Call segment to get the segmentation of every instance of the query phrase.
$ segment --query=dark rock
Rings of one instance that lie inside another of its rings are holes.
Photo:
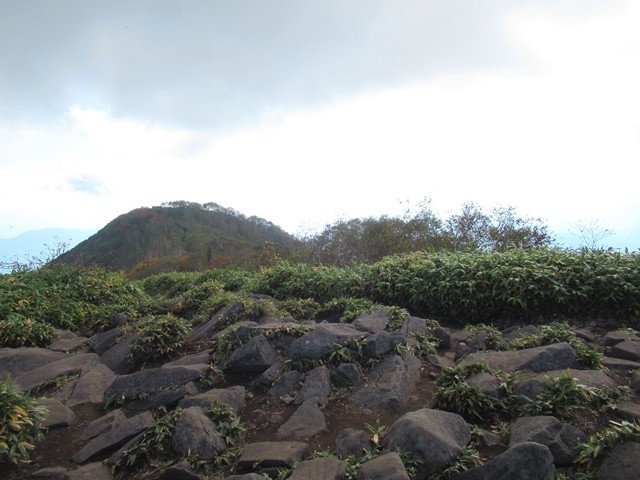
[[[409,480],[409,476],[401,459],[397,452],[391,452],[379,456],[362,464],[357,473],[357,480]]]
[[[348,429],[341,430],[336,437],[335,444],[335,449],[336,453],[339,457],[344,458],[351,456],[356,457],[360,457],[364,455],[365,451],[373,451],[373,444],[369,435],[364,431],[351,428],[346,428]]]
[[[31,475],[32,478],[38,478],[52,480],[65,480],[69,471],[63,467],[49,467],[47,468],[43,468],[33,472]]]
[[[129,418],[119,424],[114,428],[94,438],[79,451],[72,456],[73,463],[83,463],[97,455],[120,446],[132,438],[153,425],[156,422],[150,412],[145,412]]]
[[[137,334],[130,334],[123,337],[100,356],[100,360],[114,372],[121,375],[127,374],[133,370],[135,366],[129,356],[130,346],[137,340],[138,336]]]
[[[636,442],[625,442],[614,447],[608,456],[602,463],[597,472],[597,480],[637,480],[640,470],[640,443]]]
[[[526,442],[515,445],[486,463],[461,474],[455,479],[463,480],[553,480],[555,473],[555,468],[553,464],[553,456],[546,446],[531,442]]]
[[[516,420],[512,427],[509,448],[518,444],[528,442],[534,442],[547,446],[552,453],[555,465],[566,466],[570,465],[580,452],[579,444],[587,441],[586,435],[579,429],[567,423],[560,422],[557,418],[549,416],[537,416],[533,417],[522,417]]]
[[[406,345],[406,339],[398,332],[388,333],[390,332],[380,332],[369,335],[366,339],[362,350],[364,358],[373,358],[382,356],[394,350],[399,345]]]
[[[106,465],[100,462],[96,462],[82,466],[75,470],[67,472],[66,480],[113,480],[114,478],[110,468]]]
[[[394,412],[400,411],[408,401],[411,394],[415,388],[421,365],[420,360],[413,356],[401,357],[397,355],[386,356],[383,362],[375,366],[368,375],[368,383],[357,391],[350,397],[350,401],[366,408]]]
[[[426,356],[426,361],[430,364],[439,369],[447,368],[451,368],[455,366],[455,362],[451,359],[447,357],[439,355],[434,354],[430,354]]]
[[[494,447],[500,444],[503,440],[502,436],[494,432],[489,431],[481,428],[479,428],[480,435],[479,444],[484,447]]]
[[[575,351],[567,342],[560,343],[515,351],[494,351],[473,353],[460,362],[461,365],[466,365],[472,363],[481,363],[487,365],[491,368],[508,372],[514,372],[520,370],[530,370],[536,372],[574,368],[577,366],[577,359]]]
[[[222,369],[227,372],[238,373],[258,373],[263,372],[271,366],[275,361],[277,357],[277,351],[262,334],[253,338],[226,357],[222,363]]]
[[[332,382],[337,387],[346,387],[359,386],[361,383],[361,374],[357,365],[353,363],[341,363],[332,374]]]
[[[290,468],[303,459],[309,448],[308,443],[298,442],[283,441],[281,442],[256,442],[245,445],[239,458],[237,464],[237,470],[241,473],[258,470],[266,468]]]
[[[190,465],[187,461],[183,461],[169,467],[160,475],[159,480],[200,480],[201,477],[193,472]]]
[[[121,329],[117,328],[111,329],[94,335],[91,340],[91,349],[99,355],[101,355],[111,348],[116,342],[121,333]]]
[[[601,344],[605,347],[612,347],[622,342],[627,341],[640,341],[640,337],[634,334],[624,331],[613,331],[606,333],[602,339]]]
[[[462,453],[462,448],[470,441],[471,435],[470,428],[460,415],[444,411],[428,409],[422,409],[404,414],[392,425],[382,441],[382,445],[386,451],[393,451],[400,449],[413,457],[420,462],[417,467],[417,478],[423,478],[441,470]]]
[[[17,348],[0,348],[0,381],[4,381],[10,375],[13,379],[18,375],[41,366],[47,365],[56,361],[67,357],[69,355],[59,352],[53,352],[47,349],[42,348],[21,347]]]
[[[279,398],[287,394],[292,393],[295,388],[303,375],[298,370],[295,370],[285,372],[273,383],[272,387],[268,390],[268,395],[273,398]]]
[[[537,335],[540,331],[538,327],[534,325],[528,325],[524,326],[515,326],[507,328],[503,332],[503,338],[506,342],[518,339],[532,335]]]
[[[321,366],[312,370],[308,373],[304,382],[294,402],[297,406],[308,400],[312,400],[321,406],[325,404],[331,392],[331,371],[325,366]]]
[[[81,436],[81,440],[86,440],[94,438],[116,427],[120,424],[127,420],[124,412],[120,409],[115,409],[105,415],[94,420],[85,428]]]
[[[439,343],[439,347],[443,349],[450,349],[452,345],[452,341],[451,332],[449,329],[439,326],[437,326],[430,331],[431,335],[437,339]]]
[[[152,410],[164,406],[169,406],[174,404],[181,400],[188,395],[196,395],[198,392],[198,388],[194,382],[190,382],[174,389],[161,392],[156,394],[152,394],[146,398],[135,400],[127,404],[126,409],[133,412],[138,411]]]
[[[245,386],[237,385],[224,389],[213,389],[203,393],[190,397],[185,398],[178,403],[181,408],[187,408],[193,406],[198,406],[204,409],[209,408],[213,402],[226,404],[232,408],[235,412],[239,412],[244,407],[246,402],[245,397]]]
[[[227,446],[224,440],[217,431],[213,423],[204,412],[202,408],[193,406],[184,410],[177,422],[171,440],[172,449],[180,456],[192,455],[200,459],[208,460],[213,458],[226,450]]]
[[[127,324],[128,322],[128,318],[126,314],[124,313],[117,313],[113,316],[112,321],[112,325],[117,328],[117,327],[121,327]]]
[[[105,402],[115,399],[133,399],[140,395],[145,395],[157,393],[165,389],[173,389],[192,381],[199,379],[206,373],[209,365],[192,365],[168,367],[161,367],[153,369],[143,370],[127,375],[118,376],[107,389],[104,394]]]
[[[413,332],[415,333],[426,335],[429,333],[429,327],[426,320],[418,317],[411,316],[407,316],[401,329],[401,332],[410,344],[411,342]]]
[[[89,353],[87,354],[67,355],[49,363],[32,369],[17,375],[14,379],[14,383],[21,391],[27,391],[48,383],[58,377],[80,372],[85,365],[96,364],[100,361],[95,353]]]
[[[296,466],[288,480],[343,480],[346,476],[347,464],[335,457],[330,457],[320,458],[303,461]]]
[[[326,430],[327,428],[324,416],[318,407],[315,400],[307,400],[292,414],[288,421],[281,425],[276,434],[278,439],[308,440],[310,438]]]
[[[63,427],[67,427],[73,424],[76,419],[76,414],[57,400],[50,398],[39,398],[38,403],[48,409],[47,415],[42,425],[47,428]]]
[[[296,361],[301,360],[318,360],[329,354],[338,342],[338,336],[323,328],[318,328],[309,332],[292,342],[287,356],[292,360]]]
[[[616,345],[611,348],[608,354],[609,357],[617,358],[631,361],[636,362],[640,362],[640,341],[633,341],[627,340],[616,344]]]
[[[275,362],[258,377],[256,381],[257,384],[266,387],[271,387],[276,380],[284,373],[285,369],[285,364],[282,359],[278,358]]]
[[[596,336],[591,329],[591,328],[586,327],[588,328],[583,328],[575,331],[574,334],[575,332],[576,337],[587,342],[593,342],[596,340]]]
[[[69,407],[86,404],[101,404],[104,400],[104,393],[108,386],[112,384],[116,376],[105,364],[98,364],[88,367],[84,367],[80,376],[74,387],[73,391],[66,403]]]
[[[640,395],[640,371],[636,371],[632,374],[630,382],[630,387],[634,393]]]
[[[211,355],[206,351],[205,351],[181,357],[175,360],[164,364],[163,367],[176,366],[207,364],[211,363]]]
[[[231,317],[238,315],[242,311],[244,307],[240,301],[224,307],[213,315],[209,321],[197,326],[190,331],[185,338],[185,342],[191,344],[203,341],[214,335],[220,328],[220,326],[225,319]]]
[[[634,402],[630,401],[624,401],[616,403],[616,411],[619,416],[624,419],[631,421],[635,421],[640,419],[640,405]]]
[[[79,336],[71,332],[65,332],[67,335],[59,337],[52,342],[47,348],[50,350],[58,352],[71,353],[77,352],[87,346],[89,342],[88,338]]]
[[[384,331],[389,321],[389,312],[387,308],[382,308],[371,313],[364,313],[357,317],[352,323],[355,328],[361,331],[374,334]]]
[[[606,368],[612,370],[626,372],[640,369],[640,362],[637,362],[619,358],[607,357],[606,355],[602,360],[602,365]]]
[[[494,399],[500,399],[503,395],[500,386],[501,382],[499,378],[487,372],[481,372],[467,378],[466,381],[469,385],[477,388],[484,394]]]

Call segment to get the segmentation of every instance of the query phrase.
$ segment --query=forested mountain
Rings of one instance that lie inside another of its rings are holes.
[[[236,211],[214,203],[200,204],[191,202],[177,201],[149,208],[139,208],[116,218],[91,237],[56,259],[60,263],[98,264],[114,270],[124,270],[134,277],[167,270],[198,269],[222,265],[250,263],[273,249],[282,248],[295,240],[291,235],[269,221],[256,217],[247,217]]]

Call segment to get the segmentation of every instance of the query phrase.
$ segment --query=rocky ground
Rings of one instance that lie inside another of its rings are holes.
[[[49,410],[46,433],[31,456],[32,462],[14,466],[0,463],[0,478],[114,479],[113,464],[116,477],[178,479],[214,478],[259,479],[261,474],[299,479],[422,479],[437,475],[475,446],[483,464],[451,478],[550,479],[559,473],[573,479],[576,459],[589,434],[605,428],[609,419],[640,419],[640,337],[628,330],[597,332],[588,328],[576,329],[574,338],[605,353],[602,369],[583,368],[574,344],[563,342],[506,352],[484,332],[449,329],[417,317],[407,317],[401,327],[391,332],[388,311],[381,310],[346,323],[280,321],[268,318],[223,328],[224,310],[189,332],[183,349],[164,363],[134,365],[127,353],[135,337],[120,326],[85,338],[65,331],[47,348],[0,349],[0,380],[10,376],[19,389],[39,396]],[[586,410],[569,420],[547,415],[501,417],[499,411],[470,418],[434,406],[435,382],[444,367],[482,363],[493,370],[471,373],[464,381],[477,387],[485,398],[506,402],[501,377],[492,372],[514,373],[510,402],[539,398],[550,379],[568,376],[595,390],[628,386],[631,393],[606,410]],[[600,480],[640,478],[640,443],[629,441],[618,444],[592,467]],[[162,452],[150,452],[149,439],[163,433],[161,417],[172,422]],[[501,341],[538,332],[540,327],[530,325],[501,332]],[[147,457],[134,469],[123,466],[145,444]],[[420,338],[438,338],[438,350],[430,355],[420,346]],[[208,410],[213,404],[224,406],[216,420]]]

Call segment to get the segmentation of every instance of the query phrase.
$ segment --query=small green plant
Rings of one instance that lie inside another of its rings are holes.
[[[574,462],[580,464],[590,467],[594,461],[603,454],[608,452],[617,444],[627,441],[631,441],[640,442],[640,423],[622,420],[620,421],[610,421],[610,426],[601,431],[590,436],[588,441],[582,444],[579,456]]]
[[[342,363],[357,363],[362,365],[365,361],[363,353],[363,346],[364,342],[363,339],[358,338],[356,339],[351,339],[343,344],[335,344],[329,354],[327,363],[335,365]]]
[[[409,315],[408,311],[404,308],[392,306],[393,307],[387,307],[389,313],[388,316],[389,319],[385,330],[393,332],[401,329],[403,325],[405,320]]]
[[[386,426],[382,425],[380,421],[379,416],[374,424],[365,424],[365,429],[369,432],[370,436],[375,448],[378,448],[387,429]]]
[[[484,333],[486,336],[486,348],[489,350],[497,349],[502,341],[502,333],[495,327],[491,325],[487,325],[482,323],[475,325],[465,325],[464,330],[474,334],[480,333]]]
[[[216,426],[217,430],[224,439],[228,447],[231,448],[238,446],[243,439],[246,430],[239,417],[233,408],[226,404],[213,401],[211,406],[205,412]]]
[[[431,336],[420,332],[412,332],[410,335],[410,341],[408,344],[410,351],[415,355],[424,358],[431,354],[435,354],[437,352],[440,342],[437,338]]]
[[[8,315],[5,320],[0,320],[0,347],[16,348],[21,347],[43,347],[49,345],[56,335],[56,329],[50,324],[28,318],[20,314],[13,313]]]
[[[129,354],[132,360],[136,363],[142,363],[157,360],[168,356],[178,350],[183,344],[184,335],[189,331],[189,324],[184,320],[173,315],[167,315],[160,317],[148,317],[137,322],[134,328],[138,337],[132,344],[130,348]]]
[[[29,452],[35,448],[34,442],[41,438],[43,429],[42,425],[47,413],[47,409],[39,404],[33,397],[17,390],[10,378],[0,384],[0,462],[16,463],[29,461]]]

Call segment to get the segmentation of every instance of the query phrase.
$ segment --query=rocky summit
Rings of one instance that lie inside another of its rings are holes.
[[[286,478],[310,480],[439,479],[553,479],[559,472],[569,479],[586,470],[600,480],[640,479],[640,337],[627,330],[601,332],[573,328],[569,338],[527,343],[526,339],[545,339],[543,325],[524,325],[507,331],[447,328],[429,320],[407,316],[400,326],[383,310],[360,316],[351,323],[281,320],[268,317],[229,325],[219,322],[220,312],[188,331],[185,345],[163,362],[134,362],[128,352],[132,342],[120,316],[115,328],[84,337],[62,331],[48,348],[0,348],[0,380],[11,377],[14,387],[35,397],[47,410],[44,438],[37,441],[29,464],[0,464],[0,478],[11,480],[34,478],[93,480],[120,478],[171,479],[236,479]],[[598,433],[608,429],[621,440],[594,453]]]

